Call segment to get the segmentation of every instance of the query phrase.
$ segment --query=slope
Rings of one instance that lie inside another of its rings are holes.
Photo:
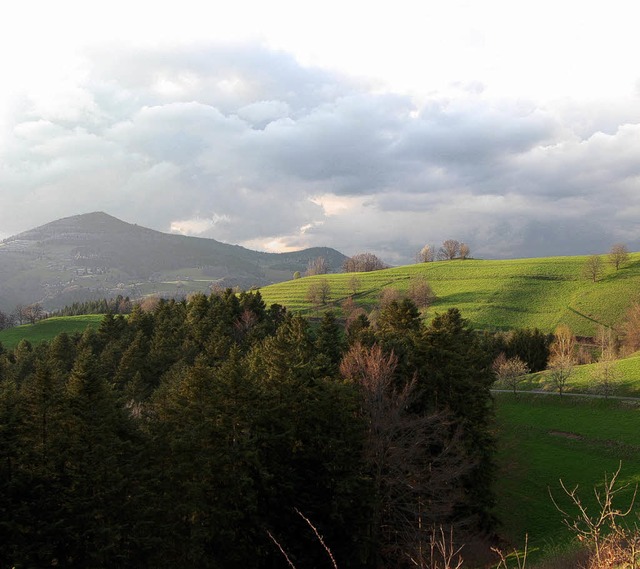
[[[523,327],[537,327],[546,332],[551,332],[560,323],[567,323],[577,335],[592,336],[599,325],[615,326],[619,323],[627,307],[640,294],[640,253],[633,253],[629,262],[617,271],[608,266],[602,278],[594,283],[583,276],[585,256],[539,258],[508,260],[470,260],[427,263],[405,266],[368,273],[327,275],[322,277],[309,277],[261,288],[261,293],[267,303],[277,302],[308,315],[330,308],[338,309],[342,301],[353,295],[354,301],[367,311],[375,310],[383,288],[390,287],[405,292],[413,278],[425,278],[438,298],[424,314],[428,318],[451,307],[458,307],[477,329],[505,330]],[[306,299],[310,284],[322,278],[327,278],[331,288],[330,305],[319,308]],[[358,281],[355,285],[351,282],[354,277]]]
[[[41,302],[49,310],[77,301],[121,294],[135,297],[152,293],[173,294],[194,291],[208,291],[211,285],[248,287],[263,285],[291,278],[294,271],[305,269],[308,261],[318,256],[324,256],[332,267],[339,268],[346,257],[334,249],[316,248],[290,253],[276,254],[259,252],[209,239],[167,234],[124,222],[100,211],[61,219],[6,239],[0,243],[0,309],[11,310],[19,303]]]

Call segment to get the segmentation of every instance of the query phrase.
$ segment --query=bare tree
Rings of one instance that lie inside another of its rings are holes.
[[[235,320],[234,324],[235,334],[237,339],[241,340],[258,324],[259,320],[258,316],[250,309],[244,309],[240,316]]]
[[[306,272],[306,276],[310,276],[326,274],[329,272],[329,265],[324,257],[318,257],[309,261]]]
[[[315,305],[318,306],[326,304],[330,296],[331,288],[328,279],[324,278],[325,279],[315,280],[309,284],[307,291],[306,299]]]
[[[560,485],[574,513],[570,513],[559,505],[549,489],[550,496],[556,508],[563,516],[563,522],[576,536],[591,549],[596,557],[585,566],[590,568],[617,567],[638,568],[638,546],[637,535],[633,535],[623,521],[633,510],[638,488],[636,484],[632,493],[630,492],[631,484],[621,484],[617,482],[622,468],[621,462],[615,473],[609,477],[605,472],[604,483],[593,489],[597,504],[595,510],[587,506],[578,494],[578,485],[570,490],[560,478]],[[620,494],[631,494],[627,508],[621,507],[617,504]]]
[[[351,296],[341,302],[340,306],[343,314],[347,320],[348,320],[352,313],[359,309],[358,305],[356,303]]]
[[[161,301],[160,297],[153,295],[149,295],[151,296],[144,297],[139,304],[141,308],[144,312],[154,312],[159,306]],[[212,288],[212,294],[216,294],[216,293]]]
[[[550,355],[548,368],[549,372],[549,380],[552,386],[557,389],[561,396],[572,373],[575,360],[575,346],[576,342],[575,337],[567,325],[561,324],[556,329],[554,333],[554,339],[550,347]]]
[[[18,304],[15,309],[13,313],[13,317],[16,322],[20,325],[24,324],[26,322],[25,313],[25,305],[19,304]]]
[[[595,340],[600,350],[600,355],[599,359],[606,359],[613,360],[617,358],[619,349],[618,342],[618,338],[617,334],[613,328],[599,324],[596,331],[596,336]]]
[[[432,246],[426,243],[418,253],[417,258],[418,262],[422,263],[433,262],[435,257],[434,250]]]
[[[587,259],[583,268],[583,272],[584,276],[590,279],[595,283],[602,275],[604,267],[602,259],[599,255],[590,255]]]
[[[371,253],[361,253],[346,259],[343,263],[343,270],[346,272],[368,272],[387,268],[386,264],[375,255]]]
[[[432,304],[436,297],[430,285],[424,277],[412,277],[410,281],[407,293],[407,296],[415,303],[418,308],[426,308]]]
[[[459,251],[459,255],[460,259],[464,260],[467,259],[470,254],[470,247],[465,243],[460,243]]]
[[[629,252],[626,246],[621,243],[617,243],[612,246],[608,254],[609,262],[614,266],[616,270],[619,270],[620,266],[625,263],[629,261]]]
[[[508,359],[505,354],[501,353],[493,363],[492,368],[496,376],[497,381],[511,388],[516,395],[517,386],[526,379],[526,375],[530,371],[526,363],[517,356]]]
[[[0,310],[0,330],[12,327],[15,323],[15,318],[12,314],[8,314]]]
[[[449,239],[444,241],[438,253],[438,257],[443,260],[452,260],[459,256],[460,250],[460,241]]]
[[[591,379],[594,390],[606,398],[613,394],[622,377],[617,368],[616,361],[605,353],[592,369],[591,374]]]
[[[381,307],[385,307],[389,305],[394,301],[398,301],[403,297],[398,289],[390,287],[386,287],[381,290],[379,297],[379,302]]]
[[[354,275],[352,275],[349,279],[348,285],[350,292],[351,290],[352,295],[356,295],[361,285],[361,280],[358,276]]]
[[[557,389],[560,395],[562,396],[567,383],[573,371],[573,361],[567,358],[558,358],[552,361],[551,361],[548,367],[549,371],[549,381],[553,388]]]
[[[44,311],[42,307],[38,302],[33,304],[27,305],[18,304],[14,313],[16,320],[21,324],[27,323],[33,324],[44,317]]]
[[[550,359],[559,358],[564,358],[573,359],[576,342],[576,339],[568,325],[564,324],[559,324],[554,331],[554,338],[550,346]]]
[[[460,451],[460,435],[444,413],[434,413],[426,416],[409,413],[416,386],[415,378],[403,386],[396,385],[394,373],[399,360],[393,353],[386,355],[378,344],[368,349],[356,343],[348,352],[341,363],[340,370],[343,377],[354,382],[360,388],[362,411],[368,425],[368,434],[365,444],[365,455],[374,485],[376,502],[372,519],[371,533],[380,545],[382,566],[401,566],[416,559],[423,559],[432,542],[434,525],[450,516],[460,495],[460,478],[472,467]]]
[[[640,302],[635,301],[628,309],[625,315],[623,325],[623,344],[626,352],[629,353],[640,350]]]

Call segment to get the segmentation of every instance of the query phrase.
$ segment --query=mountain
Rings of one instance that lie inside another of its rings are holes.
[[[52,310],[73,302],[119,295],[137,297],[148,294],[176,295],[196,291],[208,292],[212,286],[249,288],[289,280],[295,271],[304,271],[309,261],[320,256],[325,257],[333,270],[339,270],[346,256],[334,249],[317,247],[289,253],[263,253],[209,239],[168,234],[124,222],[103,212],[96,212],[60,219],[0,241],[0,310],[11,311],[18,304],[42,303],[45,309]]]

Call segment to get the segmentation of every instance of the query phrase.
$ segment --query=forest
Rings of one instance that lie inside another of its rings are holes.
[[[410,299],[395,300],[382,309],[373,326],[363,314],[345,327],[330,311],[315,323],[287,312],[281,305],[266,306],[258,291],[235,294],[231,289],[207,296],[198,293],[184,300],[162,300],[150,311],[136,305],[129,316],[107,314],[98,329],[74,335],[64,333],[35,347],[23,340],[14,350],[0,349],[0,566],[27,567],[300,567],[330,567],[329,551],[341,568],[410,567],[422,562],[435,530],[451,530],[458,540],[491,539],[495,535],[493,406],[490,387],[495,378],[490,366],[499,350],[495,338],[475,333],[454,307],[425,324]]]

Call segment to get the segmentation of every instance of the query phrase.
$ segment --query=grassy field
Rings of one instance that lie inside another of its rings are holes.
[[[640,253],[634,253],[627,264],[617,271],[608,265],[600,280],[594,283],[583,276],[585,256],[502,260],[469,260],[416,264],[368,273],[334,274],[302,278],[261,288],[261,293],[268,304],[280,303],[295,311],[310,315],[329,308],[338,309],[341,302],[353,294],[351,279],[355,276],[358,280],[354,301],[367,310],[372,310],[377,304],[382,288],[391,287],[405,292],[413,278],[422,277],[428,281],[437,297],[436,303],[424,314],[428,318],[451,307],[458,307],[476,328],[498,330],[528,327],[537,327],[546,332],[552,332],[559,323],[568,324],[576,335],[593,336],[598,324],[613,326],[619,323],[628,305],[638,297],[640,289]],[[331,289],[329,305],[319,309],[313,306],[306,298],[310,283],[327,278]]]
[[[278,303],[293,311],[314,317],[329,309],[340,311],[340,303],[351,296],[359,306],[370,312],[377,308],[382,289],[391,288],[406,292],[413,279],[423,278],[428,281],[437,297],[436,301],[423,315],[427,319],[452,307],[458,307],[477,329],[505,330],[535,326],[545,332],[552,332],[559,323],[567,323],[577,336],[593,336],[598,325],[615,326],[619,324],[628,306],[640,296],[640,253],[632,253],[628,262],[618,272],[608,265],[601,279],[595,283],[582,276],[586,257],[561,257],[503,260],[467,260],[416,264],[367,273],[334,274],[296,279],[262,288],[260,292],[267,304]],[[55,324],[54,318],[38,324],[33,333],[33,341],[38,341],[42,325],[42,337],[46,339],[55,335],[56,326],[67,331],[75,331],[94,324],[100,317],[89,316],[86,323],[81,320]],[[328,305],[315,307],[306,297],[310,284],[327,278],[331,290]],[[25,334],[32,335],[25,327],[0,332],[0,342],[9,347],[15,344]],[[179,294],[183,280],[163,284],[165,294]],[[202,292],[208,293],[208,283],[202,280]],[[633,365],[626,374],[633,372],[635,378],[640,379]]]
[[[27,339],[33,344],[52,339],[61,332],[66,332],[70,334],[84,331],[87,327],[98,328],[104,316],[102,315],[80,315],[82,316],[59,317],[54,317],[42,320],[32,325],[23,325],[0,331],[0,342],[6,348],[12,349],[23,339]]]
[[[612,378],[613,376],[611,394],[617,396],[640,397],[640,352],[627,357],[611,362]],[[598,363],[577,365],[573,369],[565,388],[566,393],[602,394],[602,388],[598,384]],[[537,390],[552,391],[556,390],[550,381],[549,371],[544,371],[527,375],[517,387],[518,390]],[[496,384],[496,388],[509,389],[506,385]]]
[[[604,473],[613,473],[622,462],[620,481],[634,485],[640,482],[640,431],[637,427],[640,416],[640,408],[637,402],[627,402],[553,397],[538,395],[501,395],[497,395],[497,415],[499,450],[499,462],[498,515],[503,524],[502,532],[516,547],[521,547],[527,534],[531,546],[539,552],[549,551],[571,540],[571,535],[562,523],[562,516],[556,509],[549,495],[549,489],[563,508],[569,506],[558,483],[561,478],[570,489],[579,484],[580,493],[593,513],[596,509],[592,487],[602,484]],[[620,507],[627,503],[631,496],[631,490],[623,496]]]

